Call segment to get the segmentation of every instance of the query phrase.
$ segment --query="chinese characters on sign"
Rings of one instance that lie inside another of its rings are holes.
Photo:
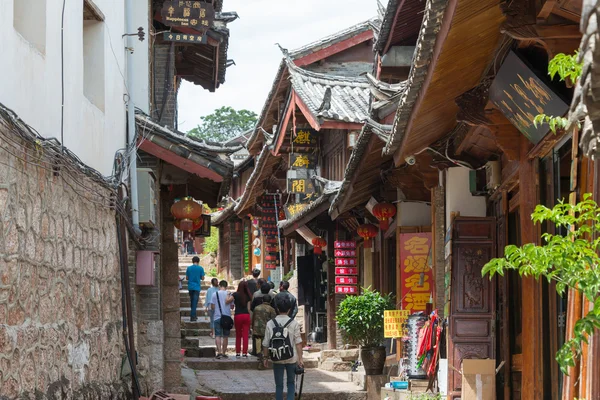
[[[354,276],[337,276],[336,275],[335,280],[336,285],[357,285],[358,283],[358,277]]]
[[[411,311],[408,310],[384,310],[384,338],[400,338],[404,336],[405,330],[405,324]]]
[[[290,159],[289,164],[291,169],[295,170],[300,169],[312,169],[312,170],[316,169],[317,160],[315,154],[295,153],[290,153]]]
[[[356,257],[356,250],[346,250],[336,249],[334,252],[334,256],[337,257]]]
[[[311,194],[316,192],[316,190],[312,180],[303,178],[299,179],[300,178],[291,178],[287,180],[288,184],[288,192],[292,193],[303,194]]]
[[[290,203],[285,206],[285,211],[288,219],[292,218],[295,215],[301,212],[306,208],[310,205],[309,204],[301,203]]]
[[[310,129],[297,129],[293,139],[293,145],[298,146],[309,147],[317,145],[317,131]]]
[[[410,233],[400,235],[400,261],[403,303],[402,301],[402,308],[413,313],[421,311],[426,311],[426,305],[433,296],[433,289],[434,283],[432,270],[429,266],[428,262],[431,244],[431,233]]]
[[[335,289],[336,294],[356,294],[358,293],[358,289],[357,286],[336,286]]]
[[[172,1],[164,1],[161,12],[162,22],[168,26],[192,28],[199,31],[207,30],[213,25],[215,12],[213,4],[199,1],[174,0]]]
[[[352,267],[347,268],[343,267],[336,267],[335,270],[335,274],[338,275],[358,275],[358,268]]]
[[[170,32],[167,32],[162,35],[165,41],[173,42],[194,43],[199,43],[204,44],[208,42],[205,35],[199,34],[195,35],[191,34],[187,34]]]
[[[343,294],[358,294],[358,272],[356,256],[356,242],[352,241],[334,241],[335,253],[335,273],[336,293]]]
[[[335,265],[338,266],[356,266],[356,259],[354,258],[336,258],[335,261]]]
[[[355,249],[356,247],[356,242],[354,241],[335,241],[334,244],[334,248],[337,249]]]

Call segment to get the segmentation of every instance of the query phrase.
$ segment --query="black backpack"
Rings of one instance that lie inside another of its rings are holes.
[[[274,324],[273,332],[269,344],[269,350],[272,361],[285,361],[294,357],[294,349],[290,339],[289,331],[287,335],[285,335],[286,328],[294,321],[290,318],[288,322],[283,326],[279,325],[276,319],[272,320]]]

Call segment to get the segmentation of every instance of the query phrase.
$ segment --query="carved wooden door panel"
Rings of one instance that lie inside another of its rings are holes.
[[[495,334],[496,290],[496,281],[480,275],[482,268],[496,253],[496,223],[494,218],[476,218],[460,217],[455,219],[452,231],[452,250],[451,295],[449,326],[449,346],[448,353],[449,363],[457,370],[461,370],[462,359],[476,359],[495,358],[496,348]],[[449,369],[449,390],[451,400],[460,398],[462,376],[453,369]]]

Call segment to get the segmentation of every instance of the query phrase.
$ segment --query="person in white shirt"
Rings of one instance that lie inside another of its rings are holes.
[[[275,319],[268,322],[266,328],[263,344],[264,366],[268,368],[269,347],[275,326],[274,320],[276,320],[279,326],[285,326],[294,352],[292,357],[283,361],[273,361],[273,366],[276,391],[276,400],[283,400],[283,383],[284,371],[287,376],[287,400],[294,400],[295,394],[295,385],[296,367],[304,368],[302,342],[300,326],[297,322],[289,317],[288,314],[292,306],[290,299],[286,297],[281,297],[277,299],[276,307],[279,314]]]
[[[216,345],[216,359],[227,358],[228,339],[230,335],[230,330],[222,327],[220,322],[222,315],[231,317],[231,309],[230,305],[235,299],[227,292],[228,282],[222,279],[219,284],[219,290],[215,293],[213,295],[211,302],[211,307],[214,312],[215,341]]]

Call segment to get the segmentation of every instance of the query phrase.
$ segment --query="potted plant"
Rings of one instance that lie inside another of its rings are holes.
[[[378,375],[382,374],[386,358],[386,351],[384,345],[384,310],[391,310],[395,308],[391,295],[383,295],[366,287],[361,295],[355,296],[347,296],[340,304],[336,314],[336,318],[344,340],[347,344],[360,346],[361,359],[367,375]]]

